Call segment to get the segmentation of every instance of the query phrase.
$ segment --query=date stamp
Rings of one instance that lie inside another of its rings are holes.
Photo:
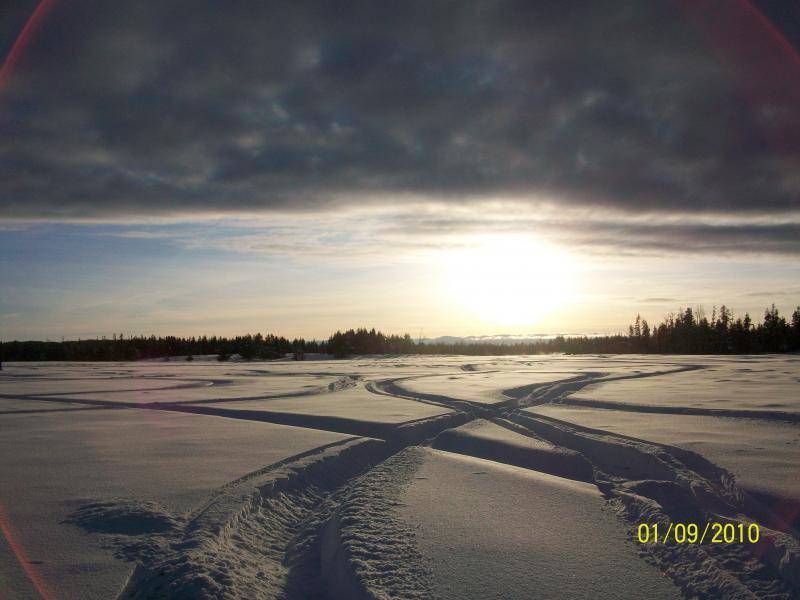
[[[670,541],[679,544],[756,544],[760,538],[760,526],[756,523],[745,524],[737,523],[706,522],[705,524],[671,522],[667,525],[656,523],[641,523],[636,527],[635,538],[640,544],[666,544]]]

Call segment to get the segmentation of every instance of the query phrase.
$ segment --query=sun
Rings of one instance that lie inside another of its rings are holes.
[[[575,290],[575,266],[568,254],[554,247],[523,236],[485,236],[473,240],[466,246],[444,252],[442,258],[443,278],[449,299],[468,313],[471,318],[480,320],[483,324],[500,327],[516,327],[541,324],[544,318],[558,308],[562,308],[573,301]]]

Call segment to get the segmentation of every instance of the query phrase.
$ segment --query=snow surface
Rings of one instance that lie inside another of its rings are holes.
[[[141,377],[69,378],[13,379],[0,377],[0,394],[22,396],[35,396],[56,395],[60,396],[77,395],[84,393],[118,393],[128,391],[143,391],[210,386],[213,382],[205,381],[194,381],[182,379],[149,379]]]
[[[705,369],[636,379],[627,379],[596,384],[574,395],[573,398],[651,406],[695,407],[714,409],[734,409],[800,412],[800,377],[797,358],[766,360],[760,364],[733,362],[712,365]]]
[[[220,362],[212,360],[122,363],[4,363],[0,376],[0,587],[0,598],[270,598],[671,597],[800,598],[800,477],[800,356],[547,356],[359,356],[348,360]],[[639,545],[630,539],[636,524],[689,518],[761,523],[763,545]]]
[[[457,374],[406,379],[396,382],[397,386],[413,395],[417,394],[423,396],[429,395],[442,396],[459,400],[490,404],[508,401],[511,396],[502,394],[504,391],[531,385],[552,382],[567,379],[574,376],[574,372],[554,371],[515,371],[510,373],[506,372],[482,372],[472,373],[464,372]]]
[[[654,568],[641,562],[625,528],[605,506],[602,497],[594,486],[480,459],[421,449],[424,454],[411,482],[397,497],[397,513],[414,531],[422,562],[429,571],[433,590],[439,597],[468,599],[503,598],[513,599],[590,597],[595,598],[680,598],[678,590]]]
[[[58,592],[54,598],[113,598],[131,573],[132,564],[114,560],[109,551],[101,547],[101,540],[64,521],[71,513],[86,503],[128,498],[135,502],[156,502],[171,514],[182,515],[220,486],[264,466],[308,450],[347,438],[339,434],[270,424],[158,411],[121,409],[16,415],[1,415],[0,428],[0,515],[13,526],[19,543],[47,587]],[[30,589],[30,584],[17,572],[9,585],[13,589]],[[8,565],[10,557],[6,551],[2,564]]]
[[[40,401],[21,398],[4,398],[0,397],[0,414],[11,412],[37,412],[71,410],[85,410],[91,408],[80,405],[67,403]]]
[[[432,444],[435,448],[466,455],[488,459],[537,471],[554,474],[582,481],[592,481],[592,466],[580,454],[557,446],[531,432],[524,429],[509,421],[502,419],[496,419],[492,422],[481,419],[476,419],[462,426],[446,430],[439,434]]]
[[[276,397],[289,395],[322,393],[328,390],[328,386],[336,383],[339,379],[330,377],[271,376],[250,378],[240,377],[195,382],[193,386],[171,386],[165,381],[161,381],[161,389],[146,389],[126,391],[84,393],[74,392],[62,397],[66,399],[71,399],[131,403],[163,403],[209,401],[234,398]]]
[[[747,489],[768,493],[780,497],[791,498],[800,503],[800,424],[795,424],[761,420],[689,415],[653,414],[553,405],[528,408],[528,412],[547,416],[583,426],[680,447],[696,452],[735,475],[738,482]]]
[[[369,392],[362,385],[331,394],[308,396],[210,404],[205,406],[223,408],[229,410],[240,410],[266,412],[282,412],[303,415],[321,415],[359,420],[364,422],[397,424],[452,412],[439,406],[421,403],[399,398],[391,398]]]

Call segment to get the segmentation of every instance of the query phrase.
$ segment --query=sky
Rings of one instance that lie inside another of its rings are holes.
[[[654,323],[681,306],[726,305],[758,315],[772,302],[789,314],[800,302],[800,8],[777,0],[611,2],[367,2],[171,1],[22,0],[0,11],[0,339],[51,339],[140,334],[228,335],[259,331],[321,339],[338,329],[365,326],[414,336],[618,332],[639,313]]]

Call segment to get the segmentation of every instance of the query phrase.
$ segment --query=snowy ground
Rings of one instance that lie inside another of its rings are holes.
[[[797,394],[800,378],[797,368],[797,359],[777,359],[764,364],[740,363],[736,362],[711,364],[702,369],[671,374],[656,378],[625,379],[596,384],[585,388],[572,398],[612,403],[617,402],[639,405],[718,409],[725,410],[733,409],[800,412]]]
[[[495,404],[508,400],[510,396],[504,394],[504,390],[512,390],[533,385],[567,379],[577,374],[572,372],[522,370],[508,371],[495,371],[467,372],[447,375],[438,375],[427,377],[413,376],[398,382],[398,386],[409,394],[424,398],[442,396],[480,403]]]
[[[581,407],[543,405],[525,410],[579,425],[680,447],[696,452],[732,473],[740,486],[751,491],[789,498],[800,505],[800,425],[763,419],[724,418],[709,416],[638,413]]]
[[[126,363],[5,363],[0,374],[0,598],[402,598],[745,597],[800,598],[800,357],[594,356],[398,357],[331,360],[219,363],[212,360]],[[632,538],[638,524],[682,520],[761,523],[761,544],[640,544]]]

